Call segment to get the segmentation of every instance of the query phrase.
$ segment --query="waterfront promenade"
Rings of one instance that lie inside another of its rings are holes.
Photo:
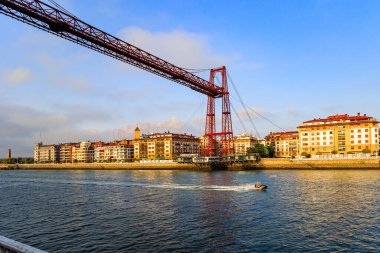
[[[48,164],[37,164],[1,165],[0,169],[42,169],[83,170],[177,170],[204,171],[215,169],[223,169],[240,171],[245,170],[260,170],[283,169],[295,170],[304,169],[380,169],[380,158],[354,159],[334,159],[330,160],[326,159],[317,160],[311,159],[304,159],[300,160],[296,159],[265,158],[257,162],[247,162],[225,163],[221,163],[216,166],[212,166],[208,164],[187,164],[173,162],[169,163],[90,163]]]

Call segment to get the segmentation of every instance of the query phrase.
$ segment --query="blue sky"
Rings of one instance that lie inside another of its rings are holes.
[[[380,73],[377,68],[380,64],[379,1],[322,0],[234,1],[176,1],[68,0],[55,0],[86,22],[123,39],[179,66],[189,68],[209,68],[226,65],[245,103],[286,130],[294,130],[302,121],[335,114],[354,114],[361,112],[379,118]],[[15,156],[32,156],[33,144],[41,140],[45,143],[56,143],[86,140],[92,141],[131,138],[137,123],[144,133],[160,131],[185,132],[199,135],[203,134],[206,97],[182,86],[125,64],[7,17],[0,14],[0,123],[0,157],[5,157],[7,147],[11,147]],[[252,117],[261,137],[278,128],[252,113]],[[256,134],[231,87],[232,96],[231,100],[243,120],[247,131]],[[235,135],[245,131],[237,118],[233,117]],[[202,77],[207,78],[208,73],[201,73]]]

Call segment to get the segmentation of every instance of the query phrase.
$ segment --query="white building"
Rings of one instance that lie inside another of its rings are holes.
[[[59,146],[55,145],[43,145],[43,143],[41,142],[37,144],[36,144],[34,148],[34,159],[35,163],[58,163],[59,161]]]
[[[93,162],[94,158],[94,151],[91,142],[80,142],[79,147],[77,146],[73,146],[72,149],[72,162],[77,163],[89,163]]]
[[[94,156],[95,162],[103,163],[106,162],[132,162],[134,157],[134,147],[131,141],[122,141],[120,142],[113,142],[99,146],[95,147],[94,152]]]

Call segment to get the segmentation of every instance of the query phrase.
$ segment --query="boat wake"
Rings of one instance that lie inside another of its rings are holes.
[[[5,181],[11,186],[19,185],[30,184],[41,186],[49,186],[49,184],[57,184],[80,185],[85,185],[108,186],[133,187],[151,188],[166,189],[192,190],[215,191],[222,191],[245,192],[254,191],[258,190],[254,184],[248,184],[232,186],[212,185],[198,185],[176,184],[161,184],[147,183],[125,182],[99,181],[77,180],[61,180],[45,179],[41,180],[20,178]]]

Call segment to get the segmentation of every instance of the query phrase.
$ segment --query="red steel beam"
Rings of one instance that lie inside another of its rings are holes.
[[[38,0],[0,0],[0,12],[6,15],[33,26],[104,54],[160,76],[188,87],[196,91],[215,98],[223,96],[223,88],[209,84],[209,82],[183,69],[153,55],[120,39],[88,24],[82,21],[76,17]]]

